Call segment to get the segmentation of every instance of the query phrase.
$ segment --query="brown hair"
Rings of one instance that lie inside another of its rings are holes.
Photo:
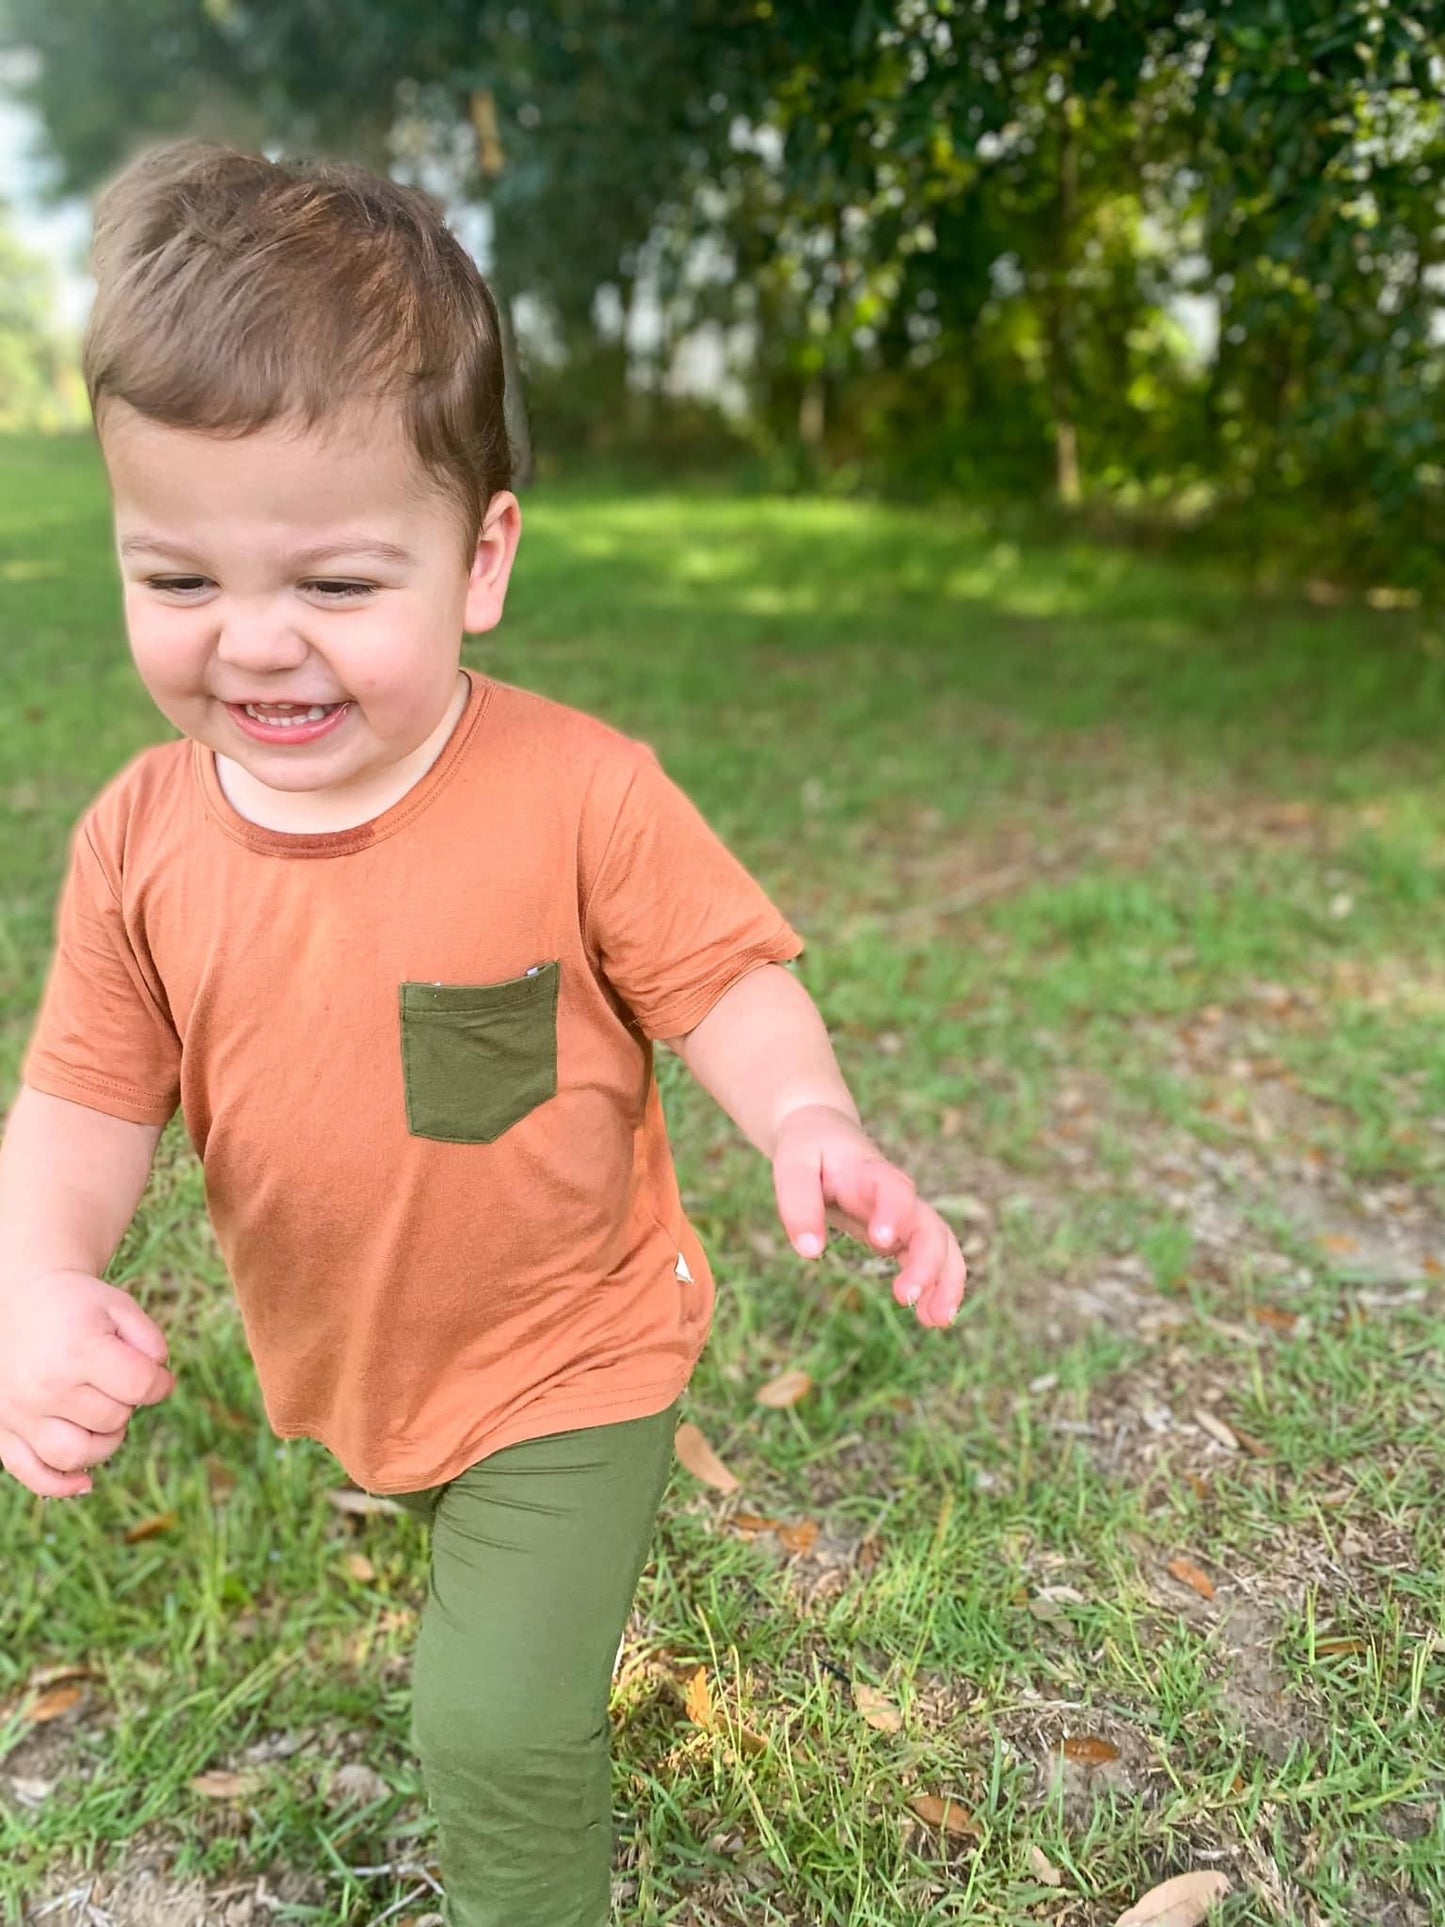
[[[92,259],[98,289],[83,343],[82,369],[97,425],[102,401],[112,397],[164,425],[239,435],[291,418],[308,428],[333,420],[352,403],[399,400],[406,432],[425,470],[459,506],[469,561],[488,501],[511,483],[511,452],[504,421],[504,372],[497,310],[490,290],[430,197],[352,164],[312,159],[278,160],[189,139],[144,150],[109,185],[97,205]]]

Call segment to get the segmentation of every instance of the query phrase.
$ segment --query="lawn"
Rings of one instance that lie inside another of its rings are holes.
[[[684,1408],[741,1484],[727,1493],[676,1467],[613,1694],[618,1922],[873,1927],[916,1921],[1103,1927],[1159,1880],[1193,1869],[1229,1878],[1219,1921],[1424,1927],[1445,1917],[1445,1606],[1440,1495],[1445,1477],[1445,774],[1445,638],[1420,611],[1249,598],[1220,577],[1101,546],[1040,543],[982,513],[569,485],[534,493],[504,628],[467,644],[468,664],[594,712],[649,742],[810,941],[802,968],[872,1132],[956,1226],[973,1268],[971,1297],[952,1331],[924,1331],[891,1301],[888,1265],[840,1237],[815,1267],[793,1258],[775,1220],[768,1168],[672,1057],[658,1063],[685,1198],[719,1275],[718,1323]],[[410,1645],[426,1580],[425,1529],[408,1515],[348,1512],[331,1501],[347,1482],[323,1447],[271,1437],[179,1123],[111,1271],[168,1331],[179,1391],[144,1413],[86,1501],[48,1504],[0,1482],[0,1913],[60,1926],[419,1922],[436,1906],[434,1838],[407,1732]],[[4,442],[0,508],[0,1072],[8,1102],[42,983],[68,829],[96,788],[135,750],[166,735],[124,650],[101,473],[87,441]],[[785,1371],[811,1381],[795,1404],[757,1399]]]

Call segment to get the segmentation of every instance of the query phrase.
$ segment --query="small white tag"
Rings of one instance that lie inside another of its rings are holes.
[[[694,1282],[693,1277],[684,1254],[679,1251],[675,1270],[675,1274],[679,1280],[690,1283]]]

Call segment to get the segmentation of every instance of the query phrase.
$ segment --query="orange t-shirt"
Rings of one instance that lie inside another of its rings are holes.
[[[469,702],[439,758],[403,799],[366,824],[330,834],[287,833],[251,824],[224,797],[209,749],[183,740],[144,750],[106,786],[77,825],[58,913],[56,953],[22,1073],[29,1086],[138,1123],[164,1124],[181,1105],[274,1431],[321,1440],[361,1486],[383,1493],[438,1485],[509,1442],[661,1412],[684,1389],[710,1329],[715,1285],[681,1203],[652,1062],[652,1042],[693,1029],[730,986],[754,967],[797,957],[804,943],[643,745],[578,710],[469,672]]]

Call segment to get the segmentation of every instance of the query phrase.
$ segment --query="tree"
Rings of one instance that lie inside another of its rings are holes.
[[[63,389],[65,358],[53,327],[54,279],[47,265],[24,249],[8,227],[4,208],[0,205],[0,431],[54,426],[68,418],[69,409]]]
[[[1442,0],[1217,0],[644,0],[533,0],[166,0],[50,0],[7,33],[37,46],[42,68],[28,90],[64,162],[63,185],[88,186],[143,136],[186,129],[353,155],[397,170],[434,168],[456,199],[490,207],[501,306],[524,293],[551,318],[574,386],[609,420],[640,411],[638,352],[597,321],[607,295],[627,321],[649,276],[662,294],[661,366],[679,335],[707,319],[749,338],[753,433],[815,473],[837,463],[949,485],[1051,489],[1067,507],[1097,493],[1162,494],[1205,479],[1223,502],[1309,501],[1365,555],[1407,524],[1422,549],[1440,505],[1438,352],[1434,340],[1444,126],[1435,78],[1445,61]],[[1177,317],[1183,294],[1218,309],[1219,346],[1203,356]]]

